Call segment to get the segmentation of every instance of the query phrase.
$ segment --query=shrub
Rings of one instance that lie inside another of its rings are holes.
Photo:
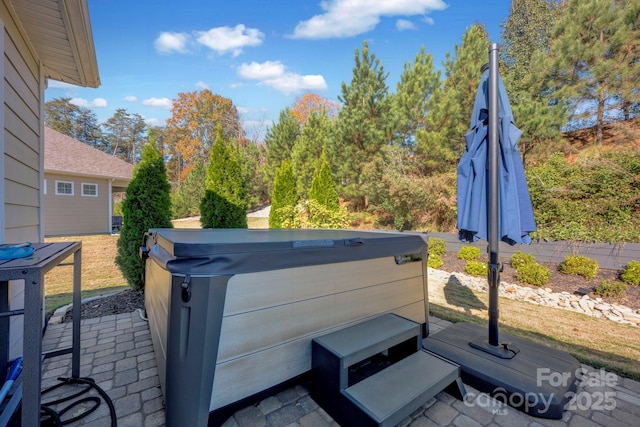
[[[316,200],[318,204],[326,208],[327,210],[337,212],[340,208],[339,199],[333,176],[326,156],[323,150],[319,166],[314,173],[309,191],[309,200]]]
[[[428,251],[429,255],[436,255],[441,256],[447,252],[446,243],[444,239],[432,237],[429,236],[427,246],[428,244]]]
[[[469,261],[473,260],[477,260],[480,257],[481,253],[480,249],[476,247],[465,245],[467,246],[462,246],[458,253],[458,259],[463,259]]]
[[[521,251],[517,251],[512,255],[511,260],[511,266],[517,270],[518,269],[526,265],[535,263],[535,257],[532,255]]]
[[[640,261],[631,261],[626,264],[620,277],[625,284],[636,286],[640,285]]]
[[[626,284],[619,281],[615,281],[603,280],[600,284],[595,290],[595,293],[601,297],[608,297],[617,298],[621,296],[628,288]]]
[[[139,255],[139,249],[143,241],[144,234],[151,228],[172,228],[171,214],[170,185],[167,180],[164,161],[154,142],[150,142],[143,147],[140,163],[134,168],[133,177],[128,186],[122,207],[123,215],[123,226],[117,242],[117,253],[115,261],[129,285],[136,290],[144,290],[144,282],[142,278],[144,267],[144,263]]]
[[[551,271],[546,267],[540,264],[533,262],[535,263],[529,263],[521,264],[517,270],[517,278],[519,282],[537,286],[542,286],[548,283],[551,273]]]
[[[560,265],[560,270],[562,273],[579,275],[587,279],[591,279],[596,276],[598,269],[598,263],[594,260],[584,256],[568,254]]]
[[[488,268],[487,263],[475,260],[468,260],[465,265],[465,272],[473,276],[487,276],[488,272]]]
[[[442,266],[444,263],[440,255],[438,254],[433,254],[429,253],[428,256],[427,266],[431,268],[435,268],[436,269]]]

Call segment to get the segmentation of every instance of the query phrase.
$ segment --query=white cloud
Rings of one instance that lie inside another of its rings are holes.
[[[370,31],[380,22],[381,17],[425,15],[434,10],[444,10],[447,6],[443,0],[327,0],[319,3],[325,13],[314,16],[308,20],[299,22],[292,35],[293,38],[310,39],[340,38],[353,36]]]
[[[154,44],[155,50],[161,54],[170,54],[174,52],[181,53],[188,53],[189,34],[184,33],[162,32],[159,37],[155,40]]]
[[[434,25],[435,23],[435,22],[432,17],[426,16],[424,18],[423,16],[423,21],[428,24],[430,25]]]
[[[92,101],[87,100],[83,98],[72,98],[69,102],[73,104],[81,107],[90,108],[103,108],[107,106],[107,100],[103,98],[96,98]]]
[[[137,101],[137,97],[135,96],[131,96],[131,95],[129,96],[125,96],[124,101],[129,102],[135,102]]]
[[[263,63],[252,62],[249,64],[243,63],[239,68],[238,72],[240,76],[245,79],[260,80],[265,80],[282,76],[285,72],[285,67],[280,61],[267,61]]]
[[[143,100],[142,103],[143,105],[148,106],[159,108],[167,109],[171,109],[172,105],[172,101],[170,99],[166,98],[157,98],[154,97]]]
[[[322,75],[300,75],[287,71],[285,66],[279,61],[267,61],[263,63],[253,62],[249,64],[242,64],[238,70],[238,74],[241,78],[249,80],[257,80],[259,85],[265,85],[273,88],[287,95],[307,90],[323,90],[327,88],[327,84]]]
[[[257,46],[261,44],[264,38],[264,34],[257,29],[247,28],[243,24],[239,24],[234,27],[217,27],[206,31],[194,32],[197,42],[213,50],[221,55],[231,53],[234,57],[242,53],[242,48],[249,46]]]
[[[414,23],[408,20],[402,19],[398,19],[396,22],[396,27],[398,31],[413,30],[417,29]]]
[[[209,89],[209,86],[205,83],[201,81],[199,81],[195,83],[195,86],[204,89]]]

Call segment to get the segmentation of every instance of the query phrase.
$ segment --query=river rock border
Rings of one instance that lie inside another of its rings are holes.
[[[499,288],[499,296],[515,300],[524,301],[534,304],[574,311],[598,318],[606,318],[617,323],[640,327],[640,310],[635,311],[628,307],[604,302],[602,298],[592,298],[588,295],[578,295],[567,292],[554,293],[550,288],[534,288],[502,282]],[[429,277],[446,283],[451,281],[453,275],[458,283],[476,291],[488,292],[487,278],[472,277],[462,273],[451,273],[428,267]]]

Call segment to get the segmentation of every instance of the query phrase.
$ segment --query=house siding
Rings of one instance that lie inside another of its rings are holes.
[[[40,64],[3,1],[0,5],[0,25],[3,49],[2,68],[0,72],[2,83],[0,98],[3,107],[0,127],[3,140],[0,146],[4,152],[2,169],[0,177],[3,181],[3,210],[4,220],[1,224],[0,243],[9,243],[30,241],[37,242],[41,240],[40,213],[40,173],[42,162],[42,146],[41,104],[43,96]],[[12,316],[10,320],[9,358],[15,358],[22,353],[23,316]],[[24,281],[11,281],[9,285],[9,306],[11,310],[22,309],[24,305]]]
[[[103,179],[57,174],[45,173],[46,188],[43,205],[44,209],[44,232],[46,236],[74,235],[104,233],[110,233],[110,221],[108,216],[109,208],[109,198],[111,194],[108,180]],[[56,195],[56,181],[62,181],[73,182],[73,195]],[[98,197],[82,196],[82,183],[87,184],[97,184]]]

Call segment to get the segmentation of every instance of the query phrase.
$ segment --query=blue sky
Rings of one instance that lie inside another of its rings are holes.
[[[81,88],[53,81],[45,92],[46,100],[62,97],[72,98],[72,102],[93,109],[101,122],[111,117],[117,108],[140,114],[151,124],[162,125],[171,115],[171,102],[182,92],[190,92],[207,88],[213,92],[231,99],[240,112],[249,137],[277,121],[280,110],[292,105],[296,98],[306,92],[313,92],[337,102],[342,83],[351,81],[355,49],[361,49],[364,39],[389,74],[387,84],[393,92],[405,62],[412,61],[422,45],[433,55],[435,64],[440,67],[447,51],[453,52],[456,44],[460,44],[465,29],[477,22],[486,26],[491,41],[499,42],[501,32],[500,25],[508,16],[510,0],[447,0],[290,0],[284,1],[242,0],[215,2],[208,0],[156,1],[138,0],[88,0],[101,81],[98,89]]]

